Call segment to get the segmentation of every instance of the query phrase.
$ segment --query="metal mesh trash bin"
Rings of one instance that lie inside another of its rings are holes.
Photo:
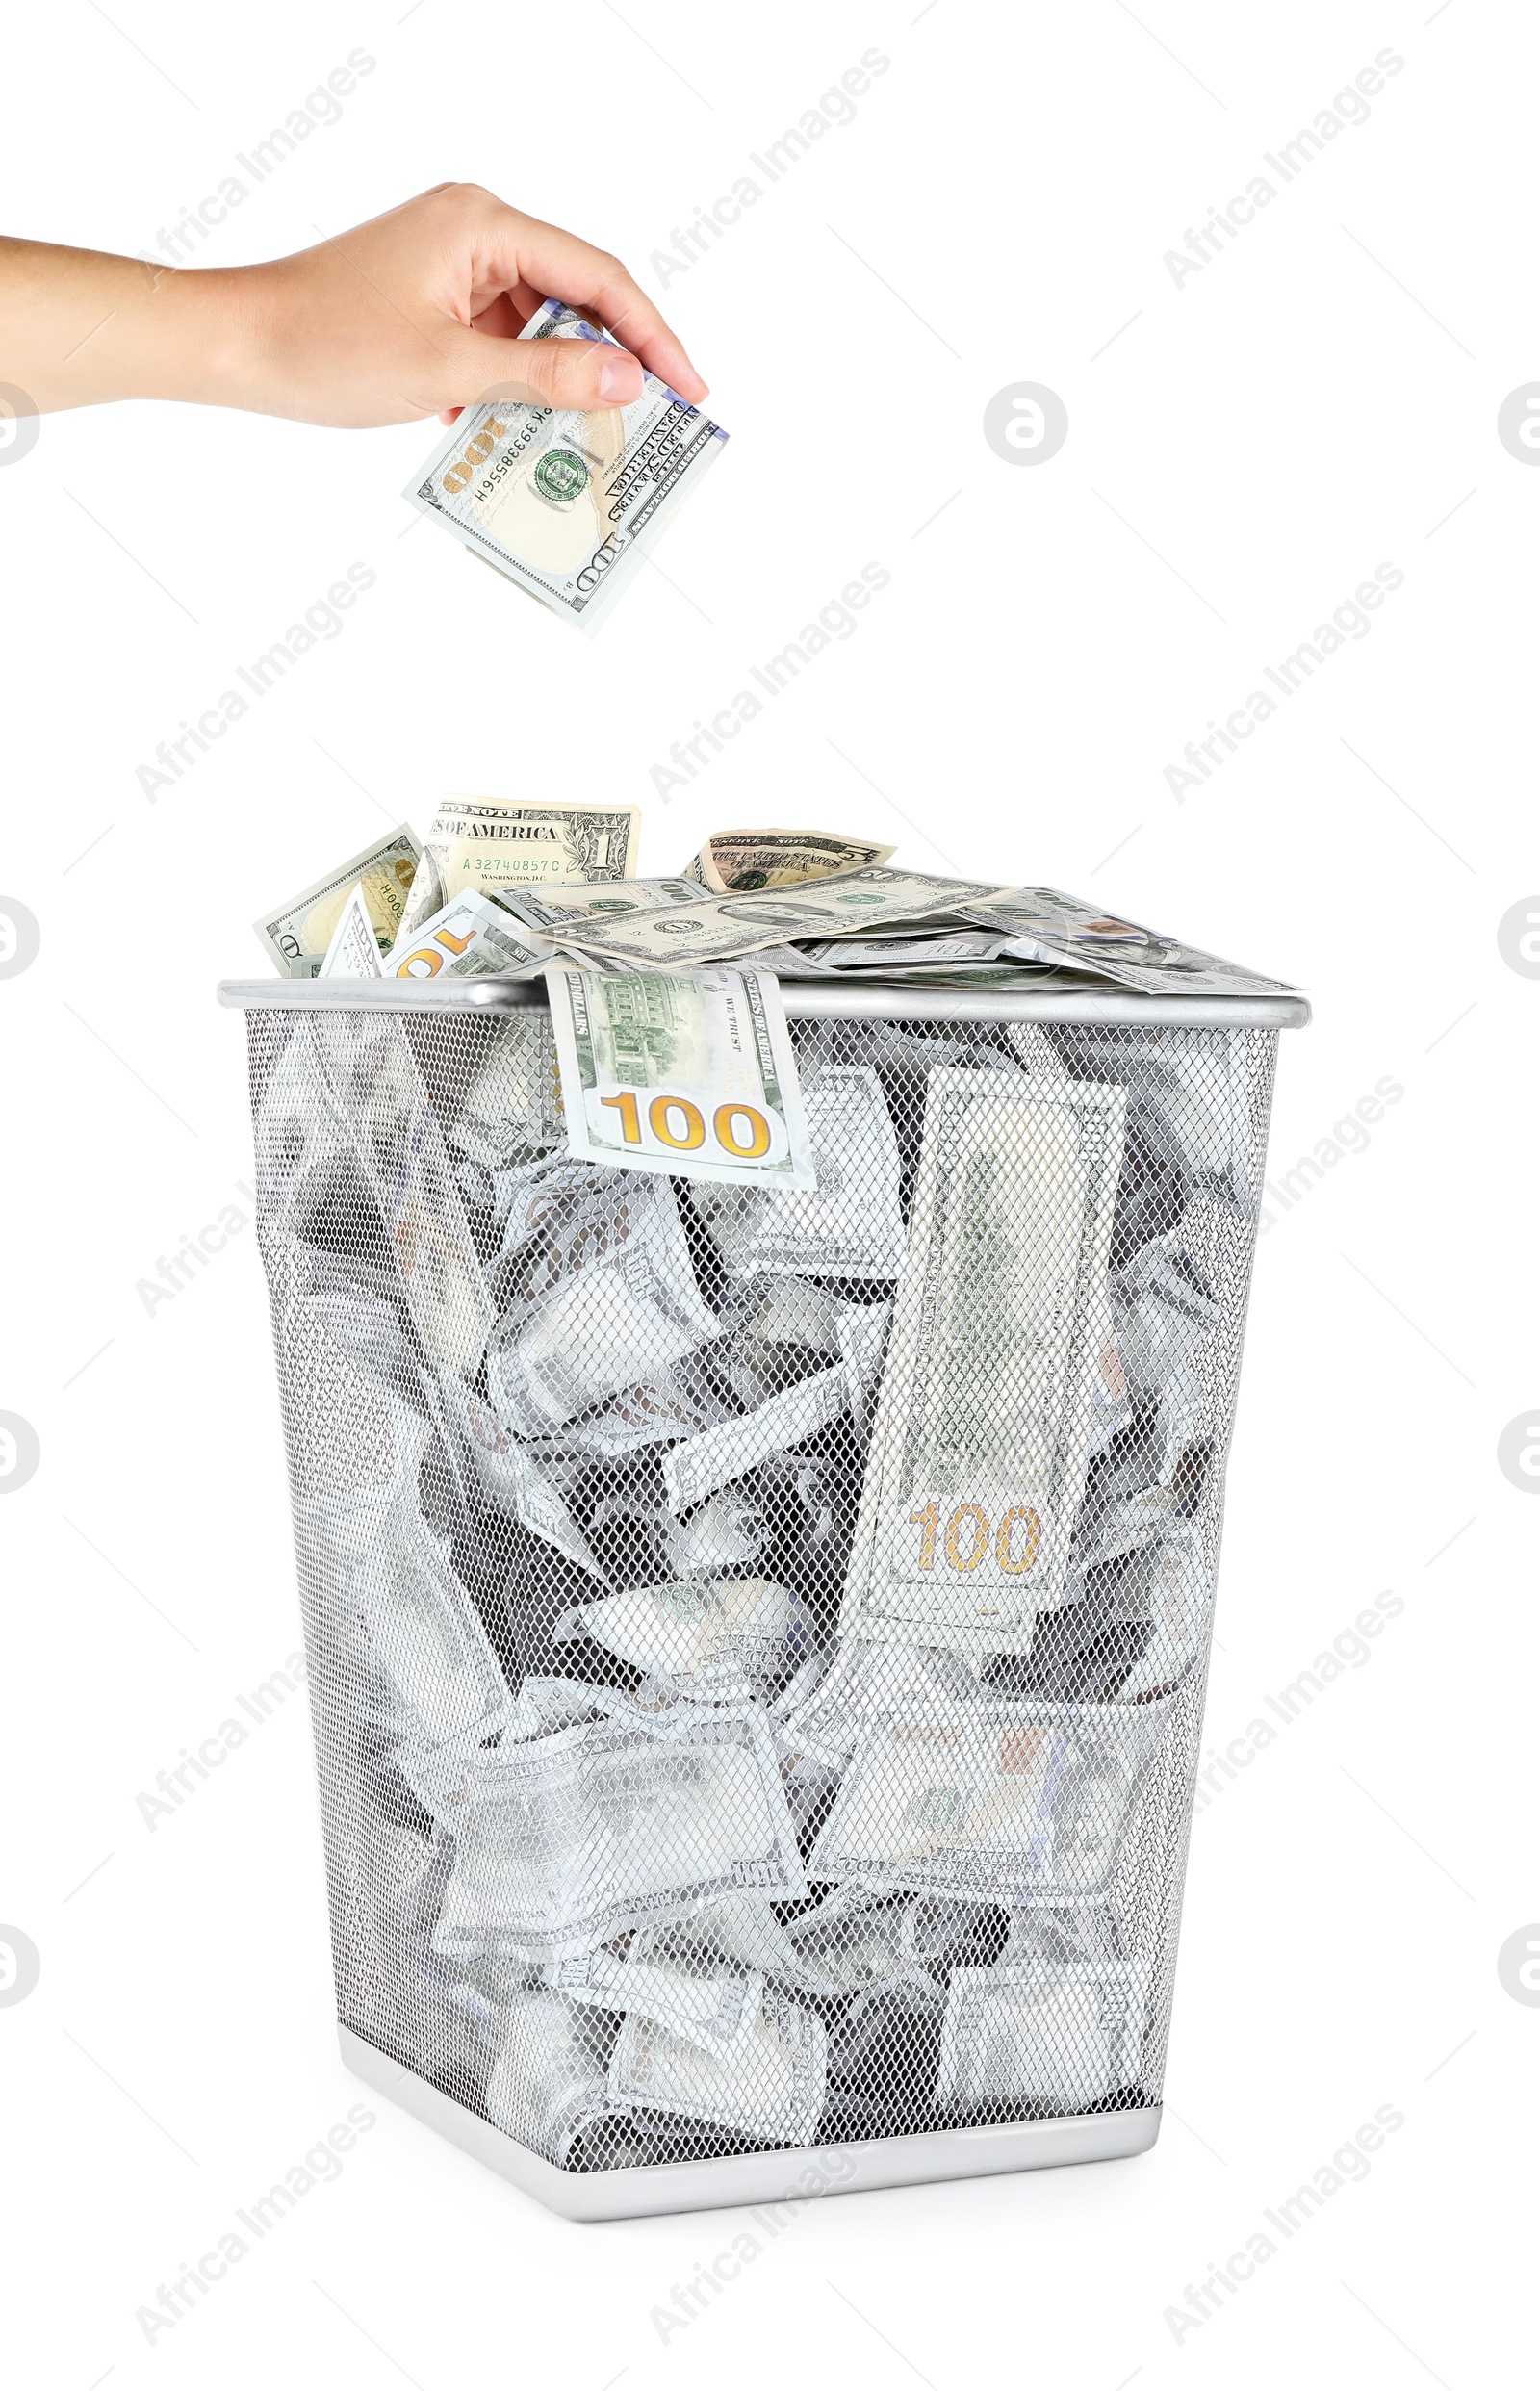
[[[954,992],[785,983],[819,1183],[806,1195],[748,1192],[571,1162],[565,1154],[550,1020],[540,985],[475,979],[449,985],[227,984],[220,998],[247,1013],[261,1243],[269,1278],[305,1619],[343,2052],[369,2081],[568,2216],[612,2217],[1132,2154],[1155,2140],[1236,1389],[1279,1028],[1309,1018],[1303,999],[1150,998],[1085,990]]]

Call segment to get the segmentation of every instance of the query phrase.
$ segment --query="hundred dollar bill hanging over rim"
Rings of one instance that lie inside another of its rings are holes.
[[[494,897],[460,892],[412,931],[398,938],[384,976],[421,981],[436,977],[499,976],[526,978],[543,968],[551,953],[549,941],[532,934]]]
[[[825,939],[898,919],[921,918],[930,913],[984,905],[1003,891],[991,884],[865,865],[834,878],[788,888],[723,897],[703,893],[697,903],[668,903],[611,923],[583,925],[583,947],[640,968],[694,967],[698,964],[725,960],[799,938]]]
[[[753,969],[706,968],[686,976],[659,971],[601,976],[552,964],[546,973],[572,1157],[584,1161],[708,1180],[788,1189],[811,1189],[816,1175],[800,1095],[795,1060],[775,977]]]
[[[724,832],[710,836],[681,875],[717,894],[787,887],[835,876],[854,869],[886,863],[893,852],[892,846],[823,832],[772,830]]]
[[[1122,1088],[941,1067],[931,1070],[910,1228],[844,1599],[841,1632],[872,1639],[946,1645],[976,1658],[1028,1647],[1036,1613],[1061,1602],[1093,1426],[1113,1216],[1122,1154],[1125,1095]]]
[[[408,935],[460,893],[501,894],[550,883],[616,882],[629,878],[633,870],[640,810],[631,806],[530,803],[487,797],[446,795],[437,808],[398,935]]]
[[[282,975],[303,979],[319,976],[330,942],[355,885],[362,889],[363,904],[381,949],[387,952],[402,923],[423,849],[409,825],[403,823],[291,899],[267,913],[252,926]]]
[[[590,627],[638,569],[640,557],[727,443],[726,431],[646,372],[640,397],[628,406],[586,413],[500,400],[468,408],[403,495],[478,555],[565,620]],[[571,308],[548,298],[519,337],[599,340],[602,336]]]

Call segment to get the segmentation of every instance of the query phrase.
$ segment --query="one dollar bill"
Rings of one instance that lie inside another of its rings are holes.
[[[719,1182],[809,1190],[817,1181],[791,1044],[774,976],[751,969],[702,969],[686,976],[668,972],[596,974],[553,964],[546,975],[572,1156],[586,1161]]]
[[[709,836],[682,875],[716,894],[788,887],[831,877],[866,866],[886,863],[893,852],[892,846],[823,832],[770,829],[720,833]]]
[[[450,794],[439,802],[399,932],[406,937],[456,896],[469,893],[501,895],[555,883],[624,881],[633,872],[640,810],[632,806],[545,804]]]
[[[501,400],[468,408],[403,495],[479,556],[564,619],[589,628],[637,571],[643,552],[725,446],[726,432],[648,373],[639,398],[629,406],[587,413]],[[573,310],[548,298],[519,337],[597,341],[601,336]]]
[[[252,926],[283,976],[305,979],[318,977],[350,893],[357,887],[381,950],[388,950],[400,929],[423,850],[409,825],[403,823],[285,903],[269,911]]]

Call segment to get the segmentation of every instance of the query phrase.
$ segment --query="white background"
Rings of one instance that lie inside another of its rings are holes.
[[[1539,371],[1532,266],[1534,18],[1488,0],[1231,9],[1186,0],[712,10],[330,5],[243,11],[64,0],[9,26],[0,219],[10,232],[138,252],[361,46],[375,69],[197,252],[222,265],[309,245],[447,176],[471,179],[619,250],[656,293],[652,255],[873,47],[888,71],[665,296],[733,438],[721,464],[593,643],[502,587],[398,499],[436,429],[348,434],[166,405],[53,417],[0,479],[7,607],[3,887],[40,920],[39,960],[0,986],[9,1124],[2,1408],[34,1425],[42,1463],[6,1501],[3,1919],[41,1950],[38,1990],[0,2012],[10,2373],[31,2385],[411,2383],[860,2381],[957,2391],[985,2374],[1066,2384],[1492,2384],[1520,2327],[1539,2016],[1499,1984],[1498,1948],[1540,1911],[1532,1826],[1533,1512],[1497,1465],[1500,1431],[1537,1398],[1530,1230],[1535,986],[1499,954],[1499,918],[1539,886],[1530,723],[1539,480],[1497,440],[1499,403]],[[249,1229],[151,1316],[137,1287],[250,1177],[241,1021],[214,1005],[217,979],[264,969],[249,919],[446,789],[641,801],[644,870],[676,869],[712,826],[816,822],[898,841],[898,860],[1062,886],[1309,987],[1316,1024],[1282,1041],[1274,1178],[1387,1077],[1404,1095],[1270,1227],[1261,1247],[1230,1492],[1209,1735],[1222,1748],[1386,1587],[1403,1611],[1196,1819],[1163,2137],[1134,2163],[814,2203],[694,2323],[663,2342],[651,2312],[745,2227],[731,2214],[587,2229],[559,2223],[385,2104],[344,2166],[152,2347],[135,2314],[361,2097],[335,2056],[319,1828],[298,1696],[152,1832],[136,1802],[299,1641],[265,1301]],[[871,559],[891,584],[734,745],[666,804],[650,771]],[[378,576],[344,624],[153,804],[136,772],[357,559]],[[1179,803],[1165,771],[1384,561],[1405,582],[1274,717]],[[1163,260],[1385,48],[1404,62],[1376,99],[1203,270],[1177,284]],[[1167,2312],[1385,2103],[1404,2125],[1217,2314],[1176,2336]],[[990,453],[985,404],[1022,379],[1061,394],[1069,439],[1029,471]]]

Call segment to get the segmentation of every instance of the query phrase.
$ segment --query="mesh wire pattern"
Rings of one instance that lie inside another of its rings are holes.
[[[548,2161],[579,2172],[1153,2105],[1160,2097],[1230,1437],[1275,1057],[1275,1031],[855,1018],[792,1023],[819,1176],[808,1196],[766,1195],[569,1161],[548,1016],[299,1011],[247,1015],[261,1244],[270,1286],[309,1661],[339,2016],[357,2036]]]

